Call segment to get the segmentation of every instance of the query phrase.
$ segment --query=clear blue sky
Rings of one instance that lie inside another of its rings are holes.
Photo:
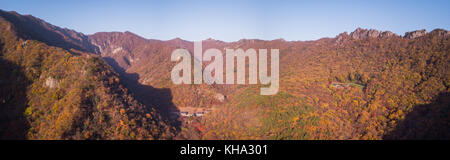
[[[244,38],[254,38],[268,40],[282,38],[289,40],[313,40],[325,37],[333,37],[344,31],[350,32],[358,27],[382,30],[389,30],[402,36],[405,32],[420,29],[431,30],[437,28],[450,29],[450,0],[345,0],[341,1],[331,0],[298,0],[294,1],[282,0],[202,0],[163,0],[159,1],[145,0],[47,0],[0,0],[0,9],[9,11],[13,10],[23,14],[31,14],[55,25],[75,30],[87,34],[103,31],[130,31],[147,38],[166,40],[178,37],[188,40],[200,40],[211,38],[227,41],[234,41]]]

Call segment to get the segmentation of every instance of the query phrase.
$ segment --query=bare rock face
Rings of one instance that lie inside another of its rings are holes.
[[[377,30],[371,29],[368,30],[368,29],[357,28],[357,29],[349,34],[346,32],[339,34],[335,39],[336,45],[342,45],[348,41],[350,40],[354,40],[370,38],[380,38],[399,37],[396,34],[389,31],[386,31],[382,32]]]
[[[370,29],[367,34],[368,37],[376,38],[380,36],[381,33],[379,31],[372,29]]]
[[[375,38],[380,37],[380,33],[381,34],[379,31],[372,29],[369,30],[365,29],[357,28],[355,31],[350,34],[350,37],[353,39],[363,39],[369,37]]]
[[[337,37],[337,41],[340,41],[345,38],[348,37],[348,33],[346,32],[342,32],[344,33],[340,33]]]
[[[411,39],[412,39],[426,35],[427,33],[425,29],[421,29],[423,30],[418,30],[410,32],[406,32],[404,38]]]
[[[225,96],[223,94],[217,93],[216,92],[215,97],[219,102],[224,102],[225,98]]]
[[[382,32],[374,29],[366,29],[358,28],[353,32],[349,34],[351,35],[349,35],[351,39],[356,39],[356,40],[360,39],[371,38],[385,38],[390,37],[397,36],[397,35],[389,31]],[[340,37],[341,35],[337,36]]]
[[[51,77],[48,77],[45,82],[45,85],[50,88],[58,87],[59,85],[59,84],[58,80],[55,79]]]
[[[336,37],[336,41],[335,41],[337,45],[341,45],[346,42],[349,36],[347,32],[343,32],[345,33],[342,33],[337,36]]]
[[[442,29],[436,29],[434,30],[430,33],[434,33],[439,36],[446,36],[450,34],[450,32],[448,30]]]
[[[386,32],[381,33],[381,37],[390,37],[395,36],[397,35],[389,31],[384,31]]]

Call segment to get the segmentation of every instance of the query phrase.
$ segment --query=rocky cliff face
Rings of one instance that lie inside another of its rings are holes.
[[[404,38],[411,39],[413,39],[424,36],[428,34],[425,29],[421,29],[423,30],[418,30],[410,32],[406,32]],[[435,33],[439,36],[445,36],[450,34],[450,32],[448,30],[442,29],[436,29],[430,32],[431,33]]]
[[[383,38],[397,36],[396,34],[389,31],[386,31],[382,32],[377,30],[371,29],[367,29],[357,28],[357,29],[349,34],[347,34],[347,32],[342,33],[337,36],[336,37],[336,42],[339,43],[345,42],[348,38],[356,40],[359,40],[369,38]],[[420,30],[419,30],[408,32],[406,32],[404,36],[401,38],[409,39],[413,39],[424,36],[428,34],[430,34],[424,29]],[[449,35],[450,33],[450,32],[444,29],[437,29],[432,31],[432,32],[436,32],[438,35],[442,36]]]
[[[366,30],[368,29],[357,28],[355,31],[350,34],[350,37],[353,39],[364,39],[370,37],[370,38],[387,37],[395,36],[395,34],[389,31],[382,32],[377,30],[372,29]]]
[[[396,34],[391,32],[392,31],[384,31],[384,32],[373,29],[367,29],[357,28],[357,29],[349,34],[346,32],[339,34],[336,38],[335,42],[340,45],[341,44],[350,40],[360,40],[368,38],[385,38],[397,36]]]
[[[426,35],[427,33],[425,29],[421,29],[423,30],[418,30],[410,32],[406,32],[404,38],[411,39],[412,39]]]
[[[389,31],[384,31],[386,32],[381,33],[381,37],[390,37],[395,36],[397,35]]]
[[[355,31],[350,34],[350,37],[354,39],[363,39],[369,37],[376,38],[380,35],[379,31],[372,29],[369,30],[365,29],[357,28]]]

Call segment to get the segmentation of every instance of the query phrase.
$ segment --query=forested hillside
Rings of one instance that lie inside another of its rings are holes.
[[[437,29],[423,36],[410,39],[394,35],[372,37],[354,34],[368,33],[369,30],[359,29],[349,35],[345,33],[333,38],[322,39],[308,44],[301,42],[284,49],[280,49],[280,92],[275,96],[270,97],[258,95],[258,87],[245,88],[230,97],[231,102],[227,104],[213,116],[205,118],[202,123],[206,126],[205,139],[347,139],[449,139],[450,123],[449,103],[450,65],[449,31]]]
[[[0,11],[0,135],[2,139],[450,139],[450,53],[449,30],[437,29],[430,32],[423,30],[409,32],[402,36],[386,31],[359,28],[349,34],[345,32],[333,38],[324,38],[313,41],[299,41],[244,39],[234,42],[227,42],[211,39],[203,40],[203,49],[216,48],[225,53],[225,49],[280,49],[280,90],[275,96],[259,95],[262,85],[209,85],[173,84],[170,78],[171,69],[178,63],[170,60],[172,51],[182,47],[193,54],[194,43],[178,38],[166,41],[147,39],[130,32],[101,32],[89,35],[51,25],[40,19],[11,12]],[[181,116],[181,112],[201,110],[209,113],[201,112],[202,116]],[[211,62],[204,62],[204,67]]]
[[[95,55],[72,49],[71,51],[54,46],[50,42],[44,43],[35,39],[25,39],[18,34],[25,34],[33,31],[25,31],[10,19],[3,17],[12,13],[2,12],[0,19],[0,44],[1,49],[0,62],[0,135],[2,139],[171,139],[173,130],[151,106],[143,106],[127,93],[127,89],[122,86],[117,74],[102,59]]]

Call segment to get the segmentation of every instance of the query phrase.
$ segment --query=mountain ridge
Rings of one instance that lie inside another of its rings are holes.
[[[165,41],[144,38],[130,32],[101,32],[89,35],[63,29],[42,21],[0,11],[1,31],[2,60],[12,63],[18,71],[0,73],[30,79],[22,83],[31,83],[33,91],[14,93],[13,97],[23,97],[28,94],[29,104],[21,104],[21,112],[27,113],[31,128],[27,131],[32,139],[154,139],[263,139],[421,139],[428,138],[449,139],[449,116],[438,116],[448,114],[449,74],[449,31],[440,28],[429,32],[423,30],[408,32],[402,37],[391,32],[359,28],[349,34],[345,32],[333,38],[324,38],[313,41],[299,41],[244,39],[233,42],[227,42],[211,39],[203,41],[203,49],[216,48],[223,51],[227,48],[277,48],[280,52],[280,93],[274,96],[261,96],[257,94],[258,85],[173,85],[169,74],[175,63],[170,60],[170,53],[176,48],[184,48],[193,53],[193,42],[177,38]],[[183,109],[192,107],[215,110],[203,118],[170,117],[173,112],[178,113]],[[8,104],[19,101],[11,97],[6,89],[0,97]],[[73,107],[66,105],[69,98],[80,99]],[[82,110],[79,114],[67,114],[72,108]],[[24,122],[20,118],[0,127]],[[107,121],[99,116],[114,117],[114,121]],[[7,88],[23,86],[21,81]],[[89,114],[100,123],[90,121]],[[90,93],[85,98],[77,93]],[[46,117],[57,119],[47,123]],[[421,129],[414,129],[416,122]],[[96,125],[104,127],[96,131]],[[416,130],[427,130],[423,134]],[[153,109],[158,113],[146,112]],[[3,78],[0,82],[11,80]],[[99,101],[106,104],[98,106]],[[165,125],[165,118],[170,122]],[[15,75],[22,72],[26,75]]]
[[[5,11],[0,9],[0,13],[5,17],[10,17],[11,15],[16,16],[20,16],[25,17],[36,20],[37,22],[42,23],[46,26],[57,30],[63,32],[63,31],[68,33],[62,33],[66,36],[71,39],[81,40],[83,44],[86,45],[84,41],[86,41],[87,37],[92,36],[99,33],[120,33],[132,35],[139,37],[146,40],[152,40],[166,42],[178,41],[180,40],[186,42],[192,42],[194,41],[185,40],[178,37],[168,40],[161,40],[149,38],[145,38],[137,34],[130,31],[124,31],[122,32],[118,31],[114,31],[108,32],[102,31],[91,34],[85,34],[80,32],[76,32],[76,31],[72,29],[62,28],[53,25],[44,21],[44,20],[37,18],[32,15],[23,15],[23,16],[18,13],[14,11]],[[398,35],[389,31],[382,31],[374,29],[366,29],[358,27],[354,31],[350,32],[350,36],[354,35],[353,39],[358,39],[361,37],[376,37],[380,36],[384,37],[399,36],[404,38],[413,39],[424,35],[425,34],[430,33],[436,30],[443,30],[445,34],[450,34],[449,30],[438,28],[432,30],[432,31],[428,32],[424,29],[415,30],[406,32],[402,35]],[[288,42],[298,42],[315,41],[313,40],[305,40],[307,41],[297,40],[287,41],[282,38],[275,39],[271,40],[251,39],[242,38],[242,39],[236,41],[226,42],[219,40],[209,38],[201,41],[210,41],[212,40],[227,43],[234,43],[247,40],[269,41],[273,41],[282,40]],[[85,48],[81,47],[83,51],[89,51],[93,53],[98,53],[92,46],[85,46]],[[339,35],[349,33],[343,32],[338,34],[333,38],[339,37]],[[411,36],[413,35],[421,35],[419,36]]]

